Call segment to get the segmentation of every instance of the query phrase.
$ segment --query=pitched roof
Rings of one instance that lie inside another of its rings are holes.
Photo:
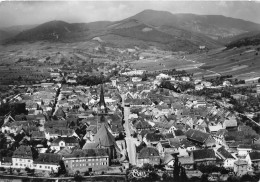
[[[98,147],[99,143],[93,142],[90,143],[86,142],[82,148],[83,149],[94,149]]]
[[[60,141],[64,141],[66,146],[73,144],[74,145],[79,143],[77,139],[73,137],[59,137],[55,139],[54,139],[51,145],[58,145]]]
[[[175,137],[176,136],[183,136],[184,134],[182,130],[174,130]]]
[[[204,149],[200,150],[194,150],[193,153],[194,160],[210,159],[216,159],[215,153],[213,149]]]
[[[211,134],[205,133],[204,132],[197,130],[191,129],[186,132],[187,138],[198,142],[203,143],[207,140],[210,135]]]
[[[31,134],[31,138],[36,139],[41,139],[46,138],[45,133],[44,131],[32,131]]]
[[[15,158],[22,158],[31,159],[33,158],[32,153],[31,147],[23,145],[20,146],[14,151],[13,156]]]
[[[115,145],[115,140],[114,136],[110,133],[105,124],[102,123],[101,126],[94,137],[94,141],[97,143],[101,144],[101,146],[108,147]]]
[[[164,163],[162,164],[167,164],[171,161],[175,159],[174,158],[171,154],[166,154],[164,157],[162,162]]]
[[[249,156],[252,161],[259,160],[260,160],[260,152],[251,152],[250,151]]]
[[[98,148],[96,149],[79,149],[75,150],[70,154],[64,156],[64,158],[79,157],[89,157],[104,156],[104,157],[107,156],[108,158],[108,154],[106,149],[104,148]]]
[[[71,149],[68,147],[64,147],[64,148],[57,152],[57,154],[58,154],[62,156],[67,155],[71,153],[72,153],[72,149]]]
[[[239,159],[233,163],[237,165],[239,166],[242,165],[247,165],[247,161]]]
[[[140,153],[141,150],[147,146],[145,142],[142,141],[139,146],[136,146],[136,153]]]
[[[229,158],[233,158],[234,160],[234,157],[226,150],[224,146],[220,147],[217,151],[217,153],[221,155],[221,158],[228,159]]]
[[[61,155],[50,153],[40,153],[37,159],[35,160],[34,161],[35,164],[54,164],[58,165],[62,158]]]
[[[147,133],[146,137],[147,141],[153,142],[157,142],[165,138],[164,137],[162,134],[156,133]]]
[[[152,157],[159,157],[159,152],[156,148],[152,147],[145,147],[142,149],[141,150],[138,156],[139,159],[146,159]]]

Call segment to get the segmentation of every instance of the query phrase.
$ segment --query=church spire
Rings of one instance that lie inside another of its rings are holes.
[[[107,107],[106,106],[104,96],[103,85],[102,83],[101,88],[100,96],[99,105],[100,109],[102,113],[107,113]]]

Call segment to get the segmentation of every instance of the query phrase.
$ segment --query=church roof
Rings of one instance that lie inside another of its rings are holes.
[[[101,146],[108,147],[115,145],[115,140],[114,136],[110,133],[105,124],[102,123],[101,126],[94,137],[94,141],[101,144]]]

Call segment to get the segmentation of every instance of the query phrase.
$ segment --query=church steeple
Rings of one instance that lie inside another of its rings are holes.
[[[101,113],[105,113],[103,114],[107,113],[107,107],[106,106],[104,97],[103,84],[101,86],[100,96],[99,105]]]

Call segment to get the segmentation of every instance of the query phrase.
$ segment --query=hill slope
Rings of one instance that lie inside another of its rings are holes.
[[[61,21],[52,21],[40,25],[32,29],[27,30],[20,33],[14,37],[11,41],[11,42],[24,41],[30,41],[47,40],[56,41],[54,40],[59,40],[61,41],[68,38],[74,33],[88,30],[86,24],[78,23],[71,24]]]
[[[201,33],[210,37],[216,39],[223,37],[227,37],[236,35],[250,31],[260,30],[260,25],[255,23],[239,19],[231,18],[220,15],[206,15],[184,14],[172,14],[168,12],[162,11],[149,10],[145,10],[127,19],[135,19],[154,26],[158,27],[166,25],[172,26],[190,31],[194,32]]]
[[[236,47],[251,46],[251,45],[254,46],[260,45],[260,32],[255,33],[251,35],[250,34],[245,37],[243,37],[233,41],[226,45],[227,49],[230,49]]]
[[[0,30],[0,42],[9,38],[12,36],[11,34],[3,30]]]

